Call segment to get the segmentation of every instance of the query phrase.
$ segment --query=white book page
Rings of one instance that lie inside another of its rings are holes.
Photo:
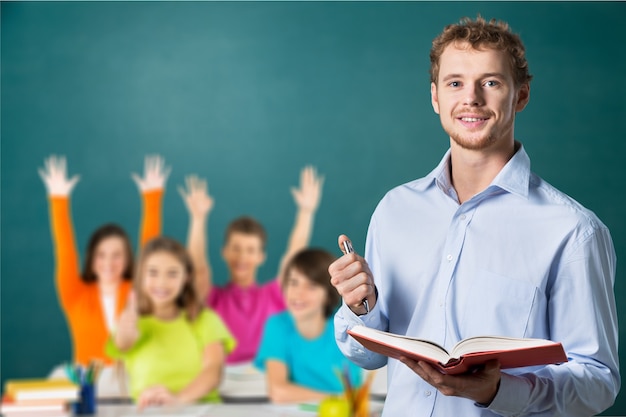
[[[453,348],[450,356],[457,358],[468,353],[489,351],[502,350],[513,350],[523,348],[529,348],[550,345],[555,343],[551,341],[542,339],[533,339],[515,338],[500,336],[479,336],[465,339],[461,341]]]
[[[357,334],[362,335],[367,338],[377,340],[385,344],[397,347],[404,350],[417,353],[423,356],[429,357],[444,364],[447,363],[450,357],[444,348],[430,341],[412,338],[407,336],[395,335],[363,326],[356,326],[350,330]]]

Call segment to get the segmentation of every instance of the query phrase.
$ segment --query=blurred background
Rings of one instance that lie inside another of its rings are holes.
[[[426,174],[439,162],[449,143],[431,106],[428,70],[430,43],[446,24],[477,15],[506,20],[525,42],[533,80],[530,104],[517,118],[516,138],[524,143],[536,173],[595,212],[611,229],[619,260],[626,254],[626,200],[624,193],[626,137],[626,32],[621,29],[626,12],[624,2],[10,2],[1,2],[1,379],[44,376],[56,365],[71,358],[71,347],[65,321],[57,301],[53,280],[54,266],[45,189],[36,171],[50,153],[67,156],[69,175],[82,175],[72,197],[73,218],[81,257],[91,232],[104,222],[117,222],[128,231],[136,246],[141,202],[130,172],[142,173],[144,155],[160,153],[172,168],[164,201],[163,233],[185,242],[188,216],[176,189],[191,172],[206,178],[216,203],[209,221],[209,253],[218,285],[228,280],[220,254],[226,224],[244,213],[259,218],[269,233],[268,258],[258,277],[261,282],[274,278],[296,212],[290,188],[298,184],[300,168],[312,163],[326,179],[311,244],[337,252],[336,236],[344,232],[352,238],[356,251],[362,251],[370,215],[386,190]],[[615,286],[620,315],[626,295],[625,272],[619,263]],[[622,395],[606,414],[626,414],[626,395]]]

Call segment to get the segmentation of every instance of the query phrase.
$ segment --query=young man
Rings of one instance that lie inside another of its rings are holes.
[[[321,199],[323,177],[318,175],[314,167],[308,166],[301,171],[300,188],[291,190],[298,209],[286,250],[281,259],[277,278],[263,284],[257,283],[257,270],[265,261],[266,234],[262,225],[251,217],[241,217],[232,221],[226,230],[222,256],[227,265],[230,277],[227,285],[220,287],[213,285],[211,268],[207,255],[206,221],[213,206],[213,200],[208,194],[205,181],[193,176],[187,179],[187,189],[180,190],[190,215],[190,225],[188,247],[196,269],[196,287],[201,298],[220,315],[237,340],[237,345],[227,358],[227,364],[239,364],[253,361],[256,354],[265,322],[270,315],[285,310],[285,304],[281,289],[282,269],[293,255],[308,246],[312,231],[315,215]]]
[[[515,115],[529,103],[530,81],[523,43],[504,23],[479,18],[448,26],[433,42],[431,53],[431,103],[450,139],[450,151],[429,175],[391,190],[378,205],[372,217],[367,236],[365,259],[353,253],[340,257],[329,269],[332,281],[345,301],[335,317],[336,339],[343,353],[364,368],[377,368],[387,363],[387,358],[367,351],[345,332],[357,324],[431,340],[448,347],[467,337],[482,335],[543,338],[562,342],[569,359],[566,364],[501,371],[498,362],[487,363],[483,370],[458,376],[443,375],[424,362],[388,360],[388,393],[383,416],[492,416],[496,415],[589,416],[607,409],[614,401],[620,387],[617,347],[617,318],[613,287],[615,272],[615,254],[609,231],[594,214],[532,173],[527,153],[514,136]]]

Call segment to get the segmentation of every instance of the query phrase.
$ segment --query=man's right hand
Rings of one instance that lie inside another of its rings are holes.
[[[356,314],[362,315],[367,313],[363,300],[367,299],[370,310],[374,308],[377,300],[376,295],[374,279],[367,263],[364,258],[360,256],[357,253],[354,252],[345,254],[334,262],[329,267],[329,271],[331,278],[331,283],[342,297],[347,306]],[[346,235],[340,235],[338,239],[339,248],[343,251],[344,241],[350,241]]]

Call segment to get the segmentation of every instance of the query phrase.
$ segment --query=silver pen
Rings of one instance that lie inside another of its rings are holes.
[[[349,240],[345,240],[343,241],[344,253],[346,254],[354,252],[351,242]],[[362,299],[362,304],[365,308],[366,312],[367,315],[370,311],[369,304],[367,298]]]

